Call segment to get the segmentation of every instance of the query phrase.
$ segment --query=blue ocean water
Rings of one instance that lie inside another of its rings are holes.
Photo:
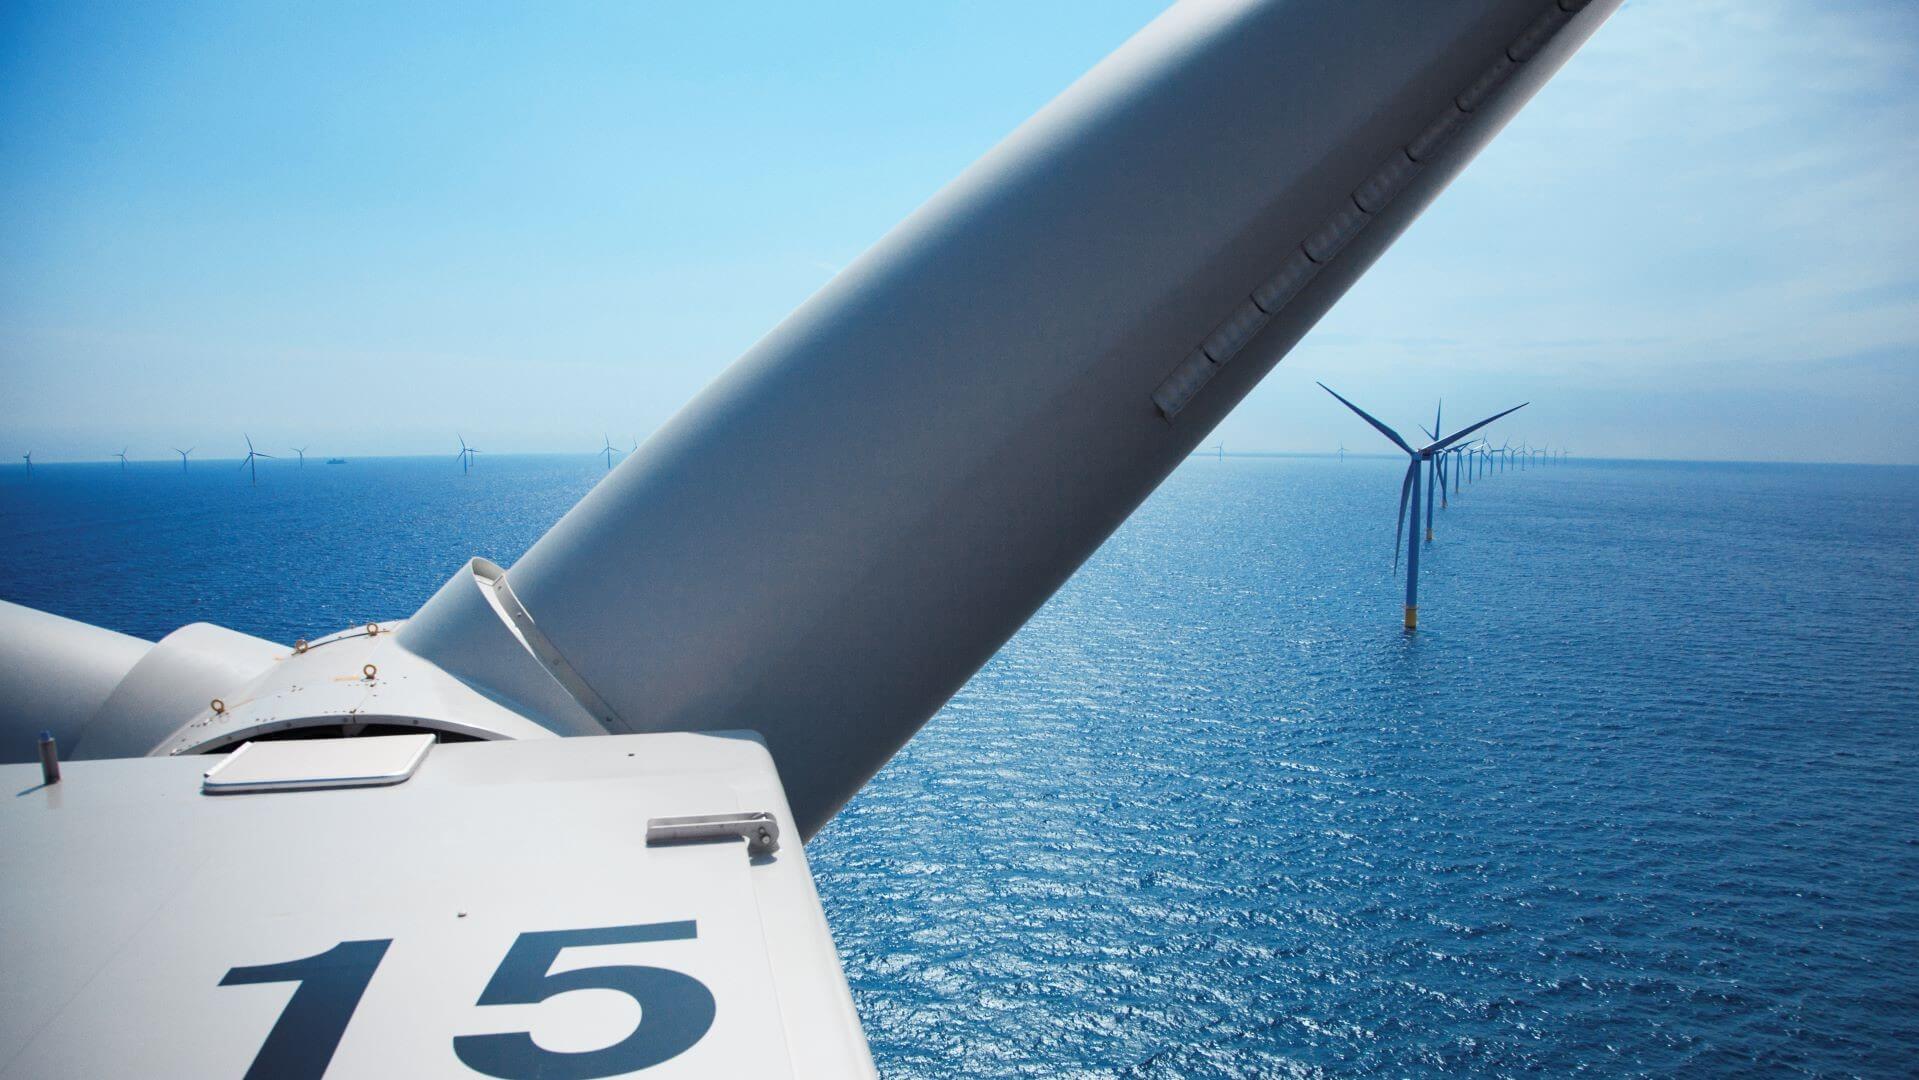
[[[892,1077],[1406,1075],[1912,1075],[1919,1047],[1919,469],[1574,462],[1474,482],[1442,513],[1422,564],[1421,633],[1404,635],[1390,558],[1398,463],[1360,458],[1190,460],[808,849],[881,1074]],[[227,463],[43,467],[0,474],[0,597],[150,637],[199,618],[284,641],[410,612],[473,553],[508,564],[602,474],[587,458],[487,458],[470,478],[449,461],[272,462],[254,489]]]

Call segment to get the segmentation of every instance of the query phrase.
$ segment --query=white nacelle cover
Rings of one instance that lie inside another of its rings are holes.
[[[39,765],[4,766],[0,819],[0,1076],[460,1076],[830,1077],[872,1075],[872,1066],[796,832],[784,828],[778,852],[750,859],[743,839],[648,847],[649,818],[768,810],[783,828],[792,817],[769,755],[753,734],[636,735],[434,746],[407,780],[382,786],[203,795],[202,774],[219,759],[205,756],[64,763],[61,782],[41,787]]]

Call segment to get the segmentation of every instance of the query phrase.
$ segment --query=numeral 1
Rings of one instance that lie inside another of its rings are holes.
[[[274,964],[231,968],[219,983],[223,986],[291,982],[299,984],[246,1073],[246,1080],[321,1080],[353,1014],[392,939],[341,942],[325,952],[302,959]]]

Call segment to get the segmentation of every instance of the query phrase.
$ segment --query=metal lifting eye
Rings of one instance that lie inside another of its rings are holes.
[[[309,644],[306,638],[300,638],[294,643],[293,650],[295,654],[302,654],[308,650]]]
[[[223,700],[218,698],[213,698],[210,703],[211,711],[216,715],[224,715],[226,711],[226,706]]]
[[[370,622],[365,626],[365,631],[368,636],[376,636],[381,632],[381,628],[377,622]]]
[[[362,669],[364,678],[368,680],[373,680],[377,675],[377,666],[368,662]]]

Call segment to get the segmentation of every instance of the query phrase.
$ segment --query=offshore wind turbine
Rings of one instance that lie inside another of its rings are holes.
[[[1341,441],[1338,446],[1337,454],[1339,462],[1343,464],[1344,458],[1347,451],[1343,445],[1343,441]]]
[[[613,455],[617,452],[610,442],[610,436],[603,435],[603,449],[600,453],[605,454],[607,471],[610,471]]]
[[[249,469],[251,477],[251,483],[257,486],[257,468],[256,459],[261,458],[271,459],[273,455],[257,452],[251,443],[250,438],[243,433],[248,446],[248,454],[241,464],[241,468]]]
[[[23,456],[25,463],[25,470],[28,475],[31,475],[32,465],[32,451],[28,450]]]
[[[182,461],[182,465],[183,473],[187,471],[188,456],[198,447],[191,447],[185,450],[181,450],[178,448],[174,448],[176,453],[180,454]]]
[[[1394,564],[1396,570],[1400,540],[1406,535],[1405,522],[1409,496],[1413,505],[1416,525],[1422,473],[1431,469],[1434,459],[1469,435],[1526,405],[1525,403],[1503,411],[1442,438],[1435,438],[1426,446],[1416,449],[1390,428],[1323,384],[1319,385],[1409,455],[1409,464],[1404,476],[1397,520]],[[1417,579],[1419,543],[1416,533],[1407,544],[1407,582],[1403,624],[1407,630],[1417,630]]]
[[[127,448],[123,446],[123,450],[114,455],[118,458],[122,467],[122,472],[124,472],[127,466]]]
[[[1443,470],[1443,454],[1429,457],[1426,497],[1426,542],[1433,541],[1433,510],[1436,489],[1441,509],[1446,509]],[[1436,403],[1435,424],[1430,431],[1420,428],[1432,440],[1436,441],[1441,430],[1441,420],[1443,413],[1443,398]],[[1415,523],[1418,515],[1418,499],[1415,495],[1414,504]]]
[[[478,449],[471,447],[464,443],[463,434],[455,435],[459,440],[461,448],[456,457],[462,465],[463,476],[470,470],[472,455],[482,452]]]
[[[302,469],[304,466],[304,447],[299,447],[297,448],[291,448],[299,457],[299,465]]]

